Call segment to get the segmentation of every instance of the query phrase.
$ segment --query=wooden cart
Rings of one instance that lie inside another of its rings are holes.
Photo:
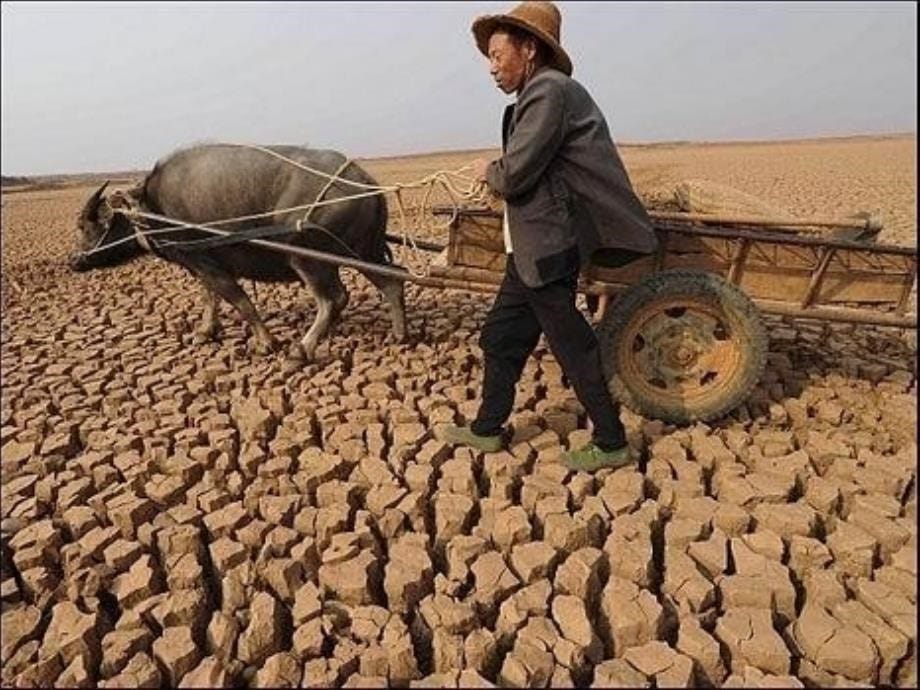
[[[915,329],[916,313],[908,308],[917,270],[917,249],[809,236],[737,223],[730,226],[700,223],[698,216],[684,221],[669,214],[653,221],[660,242],[658,251],[616,269],[590,265],[579,279],[579,292],[600,296],[601,306],[597,328],[605,372],[613,395],[641,414],[678,424],[721,417],[747,398],[763,372],[769,343],[761,313],[806,319]],[[462,209],[450,226],[448,244],[430,272],[443,286],[480,291],[496,291],[502,279],[506,261],[499,212],[487,209]],[[452,213],[452,209],[440,208],[435,213]]]

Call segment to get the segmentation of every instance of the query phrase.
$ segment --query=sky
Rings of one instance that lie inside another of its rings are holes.
[[[517,3],[467,2],[245,3],[3,2],[2,7],[2,173],[6,176],[147,169],[175,148],[202,141],[297,144],[336,149],[356,158],[500,146],[500,112],[512,100],[493,85],[486,60],[476,50],[469,27],[477,15],[508,11]],[[586,87],[603,111],[618,143],[688,140],[728,141],[917,131],[917,6],[914,2],[792,3],[562,2],[562,42],[575,65],[573,77]]]

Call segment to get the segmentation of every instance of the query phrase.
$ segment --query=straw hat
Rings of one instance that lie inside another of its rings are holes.
[[[514,25],[527,31],[547,45],[553,55],[551,65],[567,75],[572,74],[572,64],[570,58],[560,45],[561,14],[552,2],[532,1],[525,1],[506,14],[481,16],[474,21],[472,29],[479,50],[488,58],[488,44],[491,36],[500,25]]]

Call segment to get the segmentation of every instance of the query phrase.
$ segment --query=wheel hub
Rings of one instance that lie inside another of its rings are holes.
[[[628,337],[632,345],[633,361],[636,367],[633,380],[638,379],[661,394],[683,399],[697,395],[705,395],[729,376],[737,363],[739,354],[732,345],[723,315],[709,305],[690,302],[651,305],[633,324]]]
[[[685,368],[690,367],[695,360],[698,353],[698,351],[690,345],[682,342],[675,350],[672,357],[670,359],[674,366]]]
[[[653,353],[652,357],[658,367],[674,378],[685,378],[691,376],[699,360],[700,355],[710,343],[706,342],[705,334],[696,333],[687,328],[671,328],[659,337],[653,337],[650,343]]]

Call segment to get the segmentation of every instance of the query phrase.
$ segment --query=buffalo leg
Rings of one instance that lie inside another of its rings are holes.
[[[199,277],[206,287],[218,295],[234,307],[245,321],[249,323],[253,330],[256,343],[256,351],[260,354],[267,354],[274,349],[274,341],[258,314],[254,306],[245,292],[233,278],[226,273],[209,270],[199,272]]]
[[[369,281],[378,288],[384,296],[388,305],[394,335],[397,342],[403,342],[406,337],[406,323],[405,310],[404,283],[396,279],[368,273],[366,276]]]
[[[202,323],[196,331],[198,335],[210,339],[214,338],[219,331],[218,308],[218,303],[217,296],[208,285],[202,284],[203,296],[205,306]]]
[[[329,292],[332,296],[333,301],[331,322],[328,329],[327,336],[332,334],[340,320],[341,316],[349,301],[349,295],[341,279],[338,268],[332,268],[331,273],[330,288]]]
[[[312,292],[317,305],[317,312],[313,323],[300,343],[301,352],[306,361],[313,361],[318,344],[328,332],[331,325],[339,312],[343,309],[348,299],[338,274],[338,269],[325,264],[297,259],[292,259],[291,265]]]

